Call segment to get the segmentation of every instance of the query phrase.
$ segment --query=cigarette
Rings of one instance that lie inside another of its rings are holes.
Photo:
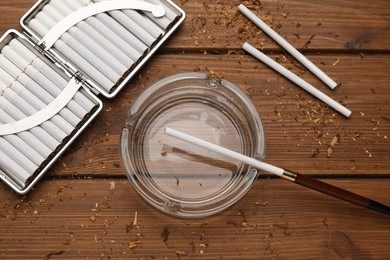
[[[54,137],[58,140],[60,141],[64,139],[67,135],[63,130],[68,131],[71,129],[73,129],[71,125],[67,122],[63,120],[61,120],[60,126],[56,126],[55,124],[50,121],[46,121],[42,126],[46,130]],[[20,79],[27,76],[24,74],[4,56],[0,54],[0,66],[1,66],[3,70],[7,71],[7,72],[11,71],[14,72],[9,74],[13,74],[17,77],[14,78],[20,77],[17,79]],[[32,107],[31,106],[27,108],[25,104],[25,103],[20,101],[20,102],[14,104],[17,104],[21,106],[20,108],[25,110],[23,114],[19,114],[15,119],[19,120],[24,118],[27,116],[31,115],[38,110]],[[14,106],[14,105],[10,103],[10,105]]]
[[[91,80],[102,87],[109,92],[112,87],[115,84],[105,76],[98,70],[93,66],[87,62],[87,61],[71,48],[61,40],[57,40],[54,46],[61,54],[69,59],[73,64],[79,68],[82,68],[82,72],[88,75]],[[45,34],[48,30],[42,23],[35,19],[32,19],[29,24],[31,28],[41,36]]]
[[[7,84],[19,85],[20,84],[30,91],[34,95],[46,104],[50,104],[54,100],[54,96],[56,96],[55,92],[53,96],[43,88],[44,86],[39,85],[24,73],[15,65],[3,56],[0,56],[0,67],[10,76],[3,75],[3,79],[7,80]],[[76,118],[72,119],[74,117],[71,112],[65,108],[60,112],[61,116],[64,112],[64,117],[69,117],[69,121],[74,122],[79,122],[80,120]],[[79,107],[82,110],[75,110],[77,113],[81,114],[80,119],[87,113],[82,107],[78,105],[77,108]],[[52,83],[45,87],[52,93],[57,90]],[[71,101],[68,105],[72,103]],[[14,80],[17,79],[17,81]]]
[[[19,136],[27,143],[32,147],[34,147],[39,154],[46,158],[57,148],[58,142],[40,127],[34,127],[28,131],[24,131],[17,134]],[[8,124],[14,122],[15,120],[3,110],[0,110],[0,122],[3,124]]]
[[[99,45],[91,38],[86,34],[76,27],[72,27],[69,31],[69,33],[83,45],[87,48],[109,67],[113,69],[118,75],[124,75],[128,68],[121,64],[113,55],[109,53]]]
[[[110,11],[109,14],[118,22],[136,37],[149,47],[151,47],[156,40],[157,39],[152,36],[140,26],[136,23],[130,18],[122,12],[120,11]]]
[[[9,44],[9,46],[22,56],[27,62],[31,64],[39,71],[44,72],[45,77],[49,80],[55,84],[50,87],[52,88],[58,88],[60,91],[64,89],[68,83],[61,75],[46,63],[42,59],[37,56],[21,42],[17,39],[13,39]],[[77,92],[74,97],[74,99],[69,102],[67,106],[71,111],[80,111],[77,116],[82,119],[85,112],[90,111],[96,106],[90,99],[81,92]],[[72,112],[76,114],[78,113]]]
[[[104,13],[102,13],[97,15],[96,14],[96,18],[104,24],[113,32],[119,36],[122,40],[122,41],[126,42],[131,46],[137,51],[139,56],[143,56],[142,55],[148,48],[148,46],[139,39],[124,27],[118,22],[111,17]],[[94,19],[90,19],[94,17],[92,17],[87,19],[87,22]],[[89,24],[92,26],[96,29],[97,29],[93,24]]]
[[[0,151],[0,171],[4,172],[11,179],[20,187],[23,188],[27,182],[31,175],[17,163],[9,157],[1,150]]]
[[[93,53],[76,39],[68,33],[64,33],[61,37],[61,40],[75,51],[88,62],[102,73],[109,79],[113,82],[115,82],[122,76],[117,73],[104,62],[101,60]],[[46,15],[41,12],[34,18],[42,24],[46,30],[43,34],[46,34],[48,30],[56,24],[56,22],[52,20]],[[79,67],[82,69],[84,67]]]
[[[53,7],[65,16],[70,14],[71,12],[72,14],[72,10],[68,5],[67,6],[65,1],[57,0],[51,0],[49,3],[49,5],[53,6]]]
[[[4,97],[0,96],[0,107],[16,121],[22,120],[30,115],[31,115],[31,113],[27,113],[27,114],[23,112],[17,107],[4,98]],[[50,121],[46,121],[40,125],[45,131],[53,137],[60,143],[62,142],[64,138],[66,138],[67,134],[65,133],[58,127],[51,122]]]
[[[111,17],[105,13],[101,13],[93,17],[86,19],[86,22],[96,30],[109,39],[119,48],[124,52],[134,61],[136,61],[140,58],[147,48],[145,44],[129,32],[118,23]],[[64,4],[69,8],[64,10],[72,9],[75,10],[83,7],[89,4],[93,4],[93,2],[80,0],[75,0],[73,1],[64,1]]]
[[[164,6],[165,12],[165,16],[157,18],[152,15],[152,14],[148,12],[144,12],[144,14],[157,24],[163,29],[166,30],[170,25],[176,18],[178,15],[167,6],[160,1],[145,0],[147,2]]]
[[[74,38],[69,34],[65,33],[61,38],[65,44],[74,50],[82,57],[84,58],[84,60],[90,64],[103,74],[106,77],[114,83],[118,81],[120,79],[121,75],[116,72],[101,60],[97,57],[87,48],[81,44]],[[83,65],[82,67],[80,63],[79,67],[83,70],[84,70],[84,66]],[[98,75],[92,75],[95,77]]]
[[[20,96],[15,92],[13,90],[8,88],[2,93],[4,93],[4,97],[10,102],[16,105],[21,111],[27,115],[32,115],[40,110],[33,106],[31,101],[31,97],[26,98],[26,99]],[[65,133],[69,135],[69,134],[73,132],[74,128],[70,123],[60,116],[59,115],[55,115],[49,120],[53,123],[58,127]],[[1,81],[0,86],[0,90],[4,89],[8,86],[4,85]]]
[[[9,61],[13,61],[14,65],[16,65],[20,71],[19,72],[19,76],[24,73],[33,80],[42,86],[47,85],[50,89],[53,85],[37,70],[21,57],[12,49],[8,46],[5,46],[2,51],[5,58],[8,58]],[[74,127],[78,124],[80,120],[72,113],[67,109],[62,110],[62,114],[67,118],[67,120],[57,115],[52,118],[53,123],[57,124],[65,133],[69,134],[74,131]],[[41,106],[38,108],[34,108],[30,109],[31,113],[35,113],[42,108]],[[32,103],[32,96],[27,96],[26,100],[30,103]],[[7,63],[3,57],[1,57],[2,63]],[[19,102],[14,103],[19,105]],[[58,92],[56,96],[58,96]],[[13,69],[16,70],[16,68]]]
[[[340,113],[346,117],[350,116],[352,112],[348,109],[328,96],[305,81],[295,74],[290,71],[261,52],[249,44],[244,42],[243,49],[270,67],[296,84],[300,87],[308,92]]]
[[[46,106],[46,105],[43,101],[38,98],[26,88],[17,81],[10,75],[4,70],[0,67],[0,78],[1,82],[5,84],[7,87],[11,89],[23,99],[28,100],[31,105],[35,108],[39,110],[42,108]]]
[[[24,154],[17,149],[10,143],[5,139],[0,137],[0,144],[1,150],[7,154],[10,158],[17,162],[23,168],[28,172],[32,174],[36,171],[39,165],[37,165],[33,162]]]
[[[126,10],[128,9],[122,11],[125,14],[146,31],[155,39],[158,39],[164,32],[162,29],[151,20],[147,17],[134,10]]]
[[[89,36],[84,33],[77,27],[71,27],[68,31],[71,36],[75,38],[79,43],[85,47],[99,59],[105,64],[106,64],[115,71],[118,75],[122,75],[126,72],[127,68],[120,63],[109,53],[99,45],[92,40]],[[59,20],[64,17],[62,14],[53,7],[48,4],[41,12],[36,15],[36,19],[40,20],[46,27],[50,28],[54,27]],[[56,18],[51,17],[52,13],[56,14]]]
[[[20,151],[24,154],[33,162],[38,165],[39,165],[46,159],[39,154],[39,153],[34,150],[25,142],[18,136],[16,135],[6,135],[2,137],[4,138],[4,139],[12,144]],[[0,91],[5,95],[3,95],[8,101],[15,102],[20,102],[16,104],[20,105],[18,106],[22,106],[25,104],[20,104],[26,102],[21,98],[11,89],[1,82],[0,85]]]
[[[150,47],[155,41],[159,36],[159,34],[157,37],[153,37],[148,31],[144,29],[145,24],[147,23],[142,24],[142,27],[138,24],[132,20],[132,16],[131,18],[123,13],[122,11],[111,11],[108,13],[121,24],[129,31],[131,32],[138,38],[148,46]],[[102,0],[95,0],[95,3],[102,2]]]
[[[107,16],[103,15],[98,15],[100,16],[87,18],[86,23],[97,31],[107,39],[110,39],[112,43],[134,61],[136,61],[142,57],[143,53],[147,50],[147,46],[144,44],[133,35],[111,18]]]
[[[0,82],[0,92],[2,92],[4,97],[11,103],[17,105],[17,106],[23,113],[27,115],[31,115],[38,112],[38,110],[33,106],[27,100],[30,100],[30,97],[26,100],[17,94],[13,89],[9,88],[2,82]],[[61,117],[57,115],[53,117],[52,117],[50,121],[52,122],[61,129],[65,133],[70,134],[74,129],[72,125],[71,125]]]
[[[16,135],[7,135],[3,137],[2,137],[19,151],[29,158],[28,159],[32,161],[35,165],[40,165],[47,159],[41,155],[23,140],[23,139]]]
[[[135,60],[134,61],[131,57],[132,55],[134,59],[135,58],[139,56],[139,54],[136,56],[133,54],[138,52],[134,49],[128,54],[127,54],[119,48],[91,26],[87,23],[83,21],[78,24],[77,27],[86,34],[103,48],[113,55],[113,57],[126,67],[129,68],[134,64]]]
[[[295,58],[301,63],[309,70],[320,79],[328,86],[333,90],[338,84],[334,81],[315,65],[297,50],[282,37],[272,29],[258,17],[246,7],[241,3],[238,8],[246,17],[254,23],[280,45]]]

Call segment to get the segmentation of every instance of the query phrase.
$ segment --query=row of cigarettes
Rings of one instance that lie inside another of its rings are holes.
[[[165,15],[157,18],[151,12],[131,10],[116,10],[98,14],[85,19],[69,29],[54,43],[52,50],[60,56],[61,60],[74,68],[90,82],[106,93],[110,93],[126,76],[134,67],[139,65],[149,52],[173,25],[180,15],[177,11],[164,0],[144,0],[150,4],[162,6],[165,10]],[[78,133],[100,108],[100,100],[85,87],[81,87],[66,106],[48,120],[27,130],[0,136],[0,176],[18,190],[22,191],[47,167]],[[0,125],[12,125],[36,115],[51,104],[62,95],[71,82],[68,70],[64,71],[54,64],[52,56],[47,57],[17,33],[11,33],[12,37],[4,38],[0,55]],[[43,37],[64,18],[82,8],[105,0],[52,0],[39,2],[38,9],[30,14],[23,23],[33,33],[33,37]]]
[[[44,108],[56,98],[68,84],[68,80],[65,78],[66,74],[60,75],[55,67],[50,66],[45,58],[35,54],[36,50],[26,44],[24,39],[15,38],[2,48],[0,56],[0,124],[10,124],[30,116]],[[68,104],[59,113],[40,125],[26,131],[14,134],[0,136],[0,160],[1,170],[7,174],[16,184],[23,188],[30,178],[72,133],[96,105],[87,93],[79,90]]]
[[[126,73],[137,64],[139,60],[143,58],[148,51],[165,32],[179,15],[162,2],[158,0],[144,0],[152,4],[163,6],[165,10],[165,16],[156,18],[151,13],[147,12],[132,10],[116,10],[98,14],[80,22],[71,28],[58,39],[54,45],[54,49],[64,57],[64,59],[70,61],[81,72],[95,83],[109,93]],[[62,19],[68,15],[88,5],[106,0],[52,0],[27,23],[29,27],[42,38]]]
[[[244,43],[242,48],[250,54],[293,82],[300,87],[346,117],[350,116],[352,112],[347,108],[322,92],[298,76],[275,61],[248,43]],[[317,77],[333,90],[338,84],[334,81],[320,69],[297,50],[282,37],[265,23],[245,6],[243,3],[238,8],[241,13],[243,14],[254,23],[274,40]]]

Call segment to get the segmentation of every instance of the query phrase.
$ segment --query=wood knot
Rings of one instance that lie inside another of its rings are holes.
[[[369,42],[369,39],[368,35],[364,35],[359,38],[355,40],[348,41],[346,44],[346,48],[349,50],[356,50],[361,49],[363,45]]]
[[[331,238],[330,244],[333,250],[342,258],[352,258],[355,254],[355,249],[354,245],[352,241],[348,235],[341,231],[335,231],[331,233],[331,235],[330,240]]]

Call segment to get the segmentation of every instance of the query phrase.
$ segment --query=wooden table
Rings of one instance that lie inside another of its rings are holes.
[[[306,174],[389,205],[390,201],[390,18],[390,3],[386,0],[363,1],[349,0],[338,1],[282,0],[245,1],[259,15],[267,21],[285,38],[341,85],[333,92],[288,55],[277,45],[236,10],[241,1],[175,1],[187,14],[186,21],[168,42],[115,99],[105,101],[104,110],[28,195],[19,196],[0,183],[0,259],[306,259],[390,259],[390,217],[333,198],[282,180],[265,175],[258,179],[249,193],[236,204],[219,215],[202,219],[177,219],[156,211],[136,193],[126,178],[119,156],[119,136],[128,111],[136,97],[150,85],[162,78],[179,72],[200,71],[224,77],[244,90],[255,104],[262,117],[267,136],[267,151],[266,162]],[[298,87],[242,51],[240,47],[244,41],[250,42],[318,88],[352,110],[354,114],[348,119],[328,108]],[[18,19],[34,4],[34,0],[0,0],[1,19],[0,34],[11,28],[21,30]]]

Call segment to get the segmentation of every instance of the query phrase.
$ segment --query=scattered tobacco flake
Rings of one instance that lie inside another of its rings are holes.
[[[258,206],[267,206],[269,203],[269,201],[265,201],[263,202],[256,202],[255,205]]]
[[[278,228],[283,230],[283,234],[286,236],[292,236],[290,235],[292,234],[287,231],[288,227],[288,223],[284,224],[275,224],[271,225],[274,226]]]
[[[177,256],[186,256],[187,254],[187,252],[183,250],[176,250],[175,253]]]
[[[126,233],[130,233],[130,232],[134,227],[134,225],[132,224],[128,225],[126,225]]]
[[[165,157],[166,155],[167,157],[167,152],[166,151],[162,151],[161,154],[161,156]]]
[[[175,175],[176,182],[176,186],[179,186],[180,182],[180,179],[176,176]]]
[[[44,259],[47,260],[48,260],[53,256],[58,256],[64,254],[65,252],[64,250],[60,250],[62,251],[54,252],[50,253],[46,255]]]
[[[332,67],[335,67],[340,61],[339,57],[332,65]]]
[[[168,227],[165,227],[162,232],[160,236],[163,241],[164,244],[167,245],[167,242],[169,238],[170,232]]]
[[[137,240],[132,240],[134,241],[130,241],[129,244],[129,248],[132,249],[136,249],[141,243],[141,242]]]
[[[318,155],[317,154],[321,153],[320,152],[319,148],[316,148],[316,149],[312,151],[312,153],[311,157],[314,158]]]
[[[310,45],[312,40],[315,36],[315,34],[312,34],[301,49],[303,50],[307,49],[309,45]]]
[[[132,223],[128,225],[126,225],[126,233],[129,233],[134,227],[138,225],[138,213],[136,210],[134,217],[134,219]]]
[[[340,136],[338,133],[332,140],[328,147],[327,152],[327,157],[329,158],[331,155],[333,151],[333,149],[338,142],[339,142]]]

